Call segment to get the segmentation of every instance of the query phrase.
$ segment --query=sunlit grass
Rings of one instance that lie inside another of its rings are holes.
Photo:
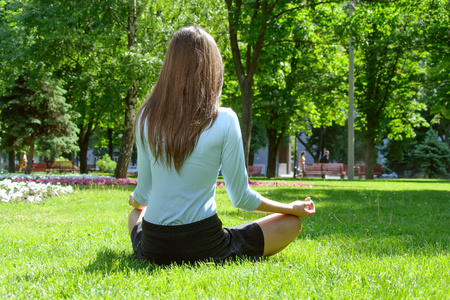
[[[104,298],[229,299],[365,299],[370,298],[403,299],[450,299],[450,257],[449,253],[450,235],[450,181],[436,180],[372,181],[304,180],[314,187],[279,187],[255,188],[266,197],[286,202],[311,196],[317,207],[317,214],[304,220],[303,233],[280,254],[257,263],[242,261],[225,263],[221,265],[203,264],[192,266],[171,266],[163,268],[130,260],[131,248],[126,225],[129,208],[127,199],[132,187],[84,187],[67,196],[47,200],[44,205],[25,203],[4,203],[0,205],[1,266],[0,279],[0,298],[90,298]],[[224,188],[217,188],[218,213],[226,227],[257,219],[263,215],[238,210],[231,205]]]

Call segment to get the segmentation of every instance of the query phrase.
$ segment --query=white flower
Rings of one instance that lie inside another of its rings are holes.
[[[0,181],[0,197],[3,202],[11,202],[26,201],[34,203],[42,203],[44,200],[53,196],[58,196],[62,194],[66,194],[74,192],[72,186],[66,186],[52,185],[48,183],[46,184],[31,182],[32,183],[18,182],[13,182],[9,179],[4,179],[6,180]]]

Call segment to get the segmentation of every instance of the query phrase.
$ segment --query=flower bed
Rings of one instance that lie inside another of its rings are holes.
[[[118,179],[110,176],[82,175],[17,175],[13,174],[11,175],[1,175],[0,180],[3,178],[7,178],[14,182],[24,182],[29,183],[34,182],[48,184],[46,183],[55,184],[59,184],[65,186],[71,186],[94,185],[99,186],[103,185],[116,186],[125,186],[136,185],[138,179],[133,179],[129,178],[125,179]]]
[[[286,187],[290,186],[295,187],[293,186],[304,187],[312,187],[312,185],[310,184],[308,184],[293,182],[251,182],[249,181],[249,186],[252,187]],[[225,183],[223,182],[217,182],[216,186],[220,188],[225,187]]]
[[[4,180],[0,181],[0,198],[2,202],[29,202],[41,204],[47,199],[54,196],[58,196],[64,194],[72,193],[73,189],[72,186],[64,186],[47,183],[46,184],[33,182],[14,182],[8,178]]]

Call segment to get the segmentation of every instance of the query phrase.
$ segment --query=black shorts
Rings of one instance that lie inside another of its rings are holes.
[[[147,260],[159,264],[165,265],[173,263],[190,263],[202,261],[212,261],[219,262],[224,260],[240,258],[254,260],[258,260],[262,257],[264,249],[264,239],[262,231],[259,225],[254,222],[247,223],[236,227],[226,228],[222,228],[222,223],[216,214],[208,218],[197,222],[188,224],[173,226],[165,226],[150,223],[144,220],[135,225],[131,233],[131,237],[135,258],[139,260]]]

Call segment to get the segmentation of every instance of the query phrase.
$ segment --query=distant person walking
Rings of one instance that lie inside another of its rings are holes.
[[[305,166],[306,160],[305,155],[306,157],[306,153],[304,150],[302,153],[301,151],[301,155],[300,158],[298,162],[300,171],[301,171],[301,178],[304,178]],[[300,175],[299,173],[298,175]]]
[[[328,163],[330,162],[329,158],[330,152],[327,150],[326,149],[325,155],[320,159],[320,163]]]
[[[19,172],[24,171],[25,171],[27,163],[27,156],[25,151],[23,151],[21,155],[20,166],[19,168]]]

